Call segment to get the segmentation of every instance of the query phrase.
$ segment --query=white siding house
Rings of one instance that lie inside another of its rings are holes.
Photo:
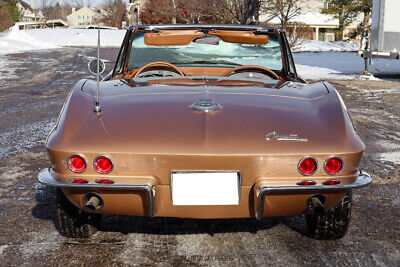
[[[94,8],[86,7],[84,7],[78,10],[75,10],[75,8],[72,9],[72,13],[66,17],[68,25],[72,28],[81,28],[85,27],[89,25],[92,25],[102,18],[102,16],[98,10]]]
[[[44,17],[41,11],[37,10],[36,10],[31,6],[25,2],[21,0],[17,0],[16,3],[18,9],[22,16],[21,19],[22,22],[37,22],[41,21]]]
[[[290,22],[297,23],[301,23],[306,25],[312,28],[312,39],[322,41],[335,41],[335,32],[339,27],[339,19],[335,19],[333,15],[322,14],[321,10],[328,7],[330,1],[322,0],[307,0],[302,2],[301,13],[290,20]],[[357,19],[357,20],[347,27],[344,32],[344,39],[346,39],[351,31],[355,29],[362,19],[362,14]],[[270,16],[264,15],[260,15],[260,22],[267,22],[273,24],[281,24],[278,18],[270,19]]]

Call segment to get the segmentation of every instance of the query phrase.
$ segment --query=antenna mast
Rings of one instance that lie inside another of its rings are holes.
[[[99,113],[101,110],[99,102],[99,98],[100,74],[100,25],[98,25],[98,39],[97,56],[97,93],[95,106],[94,111],[97,113]]]

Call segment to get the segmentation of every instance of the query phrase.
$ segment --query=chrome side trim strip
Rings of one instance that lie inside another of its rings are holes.
[[[153,192],[151,185],[126,185],[114,184],[110,185],[100,184],[83,184],[63,183],[56,181],[50,173],[49,169],[43,169],[38,175],[38,179],[40,183],[50,186],[60,188],[74,189],[97,190],[122,190],[141,191],[145,192],[148,200],[149,210],[149,214],[152,218],[156,216],[155,203],[154,199],[155,195]]]
[[[258,198],[258,203],[257,210],[255,215],[256,219],[260,220],[263,216],[264,205],[265,201],[265,197],[269,194],[275,192],[313,192],[318,191],[322,192],[327,191],[335,191],[348,190],[363,187],[368,185],[372,182],[372,178],[368,173],[360,171],[359,175],[354,183],[350,184],[341,184],[328,186],[328,185],[299,186],[289,186],[269,187],[265,187],[261,188]]]

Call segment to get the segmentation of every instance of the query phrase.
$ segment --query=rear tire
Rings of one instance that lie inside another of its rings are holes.
[[[321,214],[306,214],[307,224],[310,236],[315,239],[320,240],[328,240],[339,239],[343,237],[347,232],[350,220],[351,212],[352,200],[352,196],[351,191],[340,200],[338,204],[329,210],[325,211]]]
[[[100,214],[95,214],[87,213],[76,207],[68,200],[61,190],[62,189],[57,189],[57,214],[59,225],[62,235],[68,238],[89,238],[96,233],[100,222]]]

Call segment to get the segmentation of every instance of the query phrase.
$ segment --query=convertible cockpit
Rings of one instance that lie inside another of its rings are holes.
[[[186,27],[166,28],[162,26],[158,28],[139,27],[132,31],[128,32],[124,42],[121,57],[125,58],[125,61],[119,60],[120,64],[114,71],[113,75],[116,79],[159,78],[202,76],[231,77],[243,79],[278,80],[290,80],[297,77],[289,49],[282,49],[287,46],[284,33],[275,28],[268,28],[268,30],[230,29],[205,28],[199,29],[190,29]]]

